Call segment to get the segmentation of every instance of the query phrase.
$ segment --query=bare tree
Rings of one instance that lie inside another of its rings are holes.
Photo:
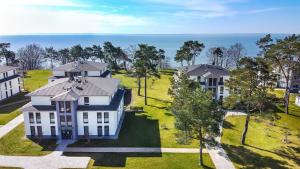
[[[45,60],[45,51],[43,48],[36,44],[31,44],[18,50],[17,54],[17,58],[22,69],[25,70],[30,70],[37,69],[41,68],[42,64]]]
[[[239,65],[238,64],[241,59],[242,58],[246,56],[246,50],[244,46],[240,43],[236,43],[236,44],[230,46],[228,50],[227,51],[228,56],[232,62],[229,64],[231,64],[230,67],[239,67]]]

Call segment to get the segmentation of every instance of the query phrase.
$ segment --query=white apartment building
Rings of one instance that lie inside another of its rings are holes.
[[[110,78],[111,77],[111,73],[108,68],[108,64],[106,63],[102,63],[90,61],[74,61],[76,62],[71,62],[60,66],[53,69],[53,76],[48,79],[49,82],[51,82],[57,79],[67,77],[74,77],[78,76],[91,77],[106,77]]]
[[[21,86],[21,81],[20,77],[17,72],[17,67],[7,66],[0,66],[0,101],[8,98],[22,91]]]
[[[229,74],[228,70],[219,66],[204,64],[200,64],[198,65],[193,65],[185,67],[179,69],[179,72],[183,70],[185,70],[191,79],[196,81],[200,83],[200,84],[203,89],[212,91],[213,95],[213,99],[219,100],[221,101],[226,97],[229,95],[229,91],[224,85],[225,80],[229,79]]]
[[[22,107],[24,117],[25,131],[27,137],[51,138],[64,139],[70,139],[75,140],[81,138],[88,138],[99,139],[103,138],[114,139],[118,138],[119,133],[124,116],[123,110],[124,98],[124,90],[120,88],[120,80],[112,78],[88,77],[79,77],[74,79],[68,78],[61,78],[49,83],[33,92],[27,95],[31,97],[31,102]]]
[[[290,79],[288,83],[289,86],[291,91],[294,91],[298,93],[300,89],[300,70],[298,69],[290,71],[290,76],[289,74]],[[281,70],[282,69],[276,68],[274,71],[274,72],[277,76],[277,82],[276,87],[279,88],[285,88],[287,85],[287,83],[285,79],[284,74]]]

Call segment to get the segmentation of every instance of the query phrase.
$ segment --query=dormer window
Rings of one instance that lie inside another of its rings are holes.
[[[84,105],[89,105],[89,97],[84,97]]]

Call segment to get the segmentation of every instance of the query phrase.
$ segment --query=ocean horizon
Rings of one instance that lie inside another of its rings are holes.
[[[159,49],[164,49],[166,52],[166,56],[170,58],[172,68],[180,65],[174,61],[174,59],[176,52],[182,45],[185,41],[192,40],[197,40],[205,44],[205,48],[197,59],[197,64],[203,63],[207,63],[207,58],[206,54],[208,49],[212,47],[225,47],[227,48],[236,43],[241,43],[245,48],[247,56],[253,57],[257,55],[260,49],[256,45],[256,41],[257,41],[266,34],[261,33],[253,34],[243,34],[237,33],[239,34],[42,34],[20,35],[0,35],[0,42],[7,42],[12,44],[10,49],[16,52],[19,49],[29,44],[37,44],[43,47],[48,47],[52,46],[56,49],[60,49],[80,44],[84,47],[94,45],[102,45],[106,41],[112,42],[114,46],[119,46],[124,49],[125,49],[132,45],[137,45],[141,43],[145,43],[149,45],[153,45]],[[273,38],[277,39],[285,37],[288,34],[272,34]]]

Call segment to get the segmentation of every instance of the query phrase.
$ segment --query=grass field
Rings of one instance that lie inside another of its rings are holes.
[[[82,153],[74,153],[71,155],[78,156],[90,156],[92,159],[88,169],[147,169],[200,169],[204,168],[207,169],[211,168],[215,168],[208,154],[204,154],[204,163],[207,167],[199,167],[199,154],[181,154],[161,153],[163,154],[157,153],[90,153],[86,154]]]
[[[41,141],[37,140],[33,140],[27,139],[24,135],[24,125],[22,124],[16,128],[0,139],[0,154],[3,155],[17,155],[28,156],[26,155],[35,156],[39,156],[48,154],[54,150],[56,146],[56,141],[54,140],[45,140]]]
[[[1,102],[0,105],[3,105],[11,103],[17,101],[23,100],[25,99],[25,95],[27,92],[31,92],[44,85],[48,83],[48,77],[52,75],[50,70],[35,70],[33,71],[28,71],[26,76],[24,79],[24,83],[26,92],[22,93],[21,93]],[[25,106],[26,102],[22,103],[21,103],[5,107],[0,109],[0,125],[4,125],[5,124],[16,117],[21,113],[20,109],[24,104]]]
[[[144,106],[144,112],[138,113],[127,113],[125,117],[124,124],[121,130],[118,140],[92,140],[89,144],[85,144],[86,140],[81,140],[70,146],[107,146],[140,147],[198,147],[198,142],[194,140],[189,145],[184,145],[177,143],[176,139],[176,135],[177,131],[174,126],[175,119],[173,115],[167,110],[171,103],[171,99],[168,93],[168,89],[170,85],[170,79],[173,73],[167,71],[162,73],[161,78],[156,80],[153,84],[151,80],[148,80],[148,104],[146,107],[144,104],[144,97],[137,95],[137,86],[136,79],[121,73],[114,75],[115,78],[121,79],[122,85],[128,88],[132,88],[132,95],[133,99],[132,104],[134,106]],[[142,88],[141,92],[143,96],[144,94],[144,88]]]
[[[241,135],[244,127],[245,117],[228,117],[224,123],[222,142],[223,146],[226,150],[231,160],[233,161],[236,168],[295,168],[299,167],[300,163],[300,107],[295,106],[294,104],[295,95],[291,95],[290,115],[283,114],[283,104],[278,104],[278,107],[281,111],[277,113],[279,119],[275,121],[275,126],[270,120],[259,117],[252,117],[250,122],[245,147],[240,144]],[[284,95],[281,90],[275,90],[276,96],[280,98]],[[284,141],[286,131],[289,131],[288,136],[289,143],[282,142]]]

